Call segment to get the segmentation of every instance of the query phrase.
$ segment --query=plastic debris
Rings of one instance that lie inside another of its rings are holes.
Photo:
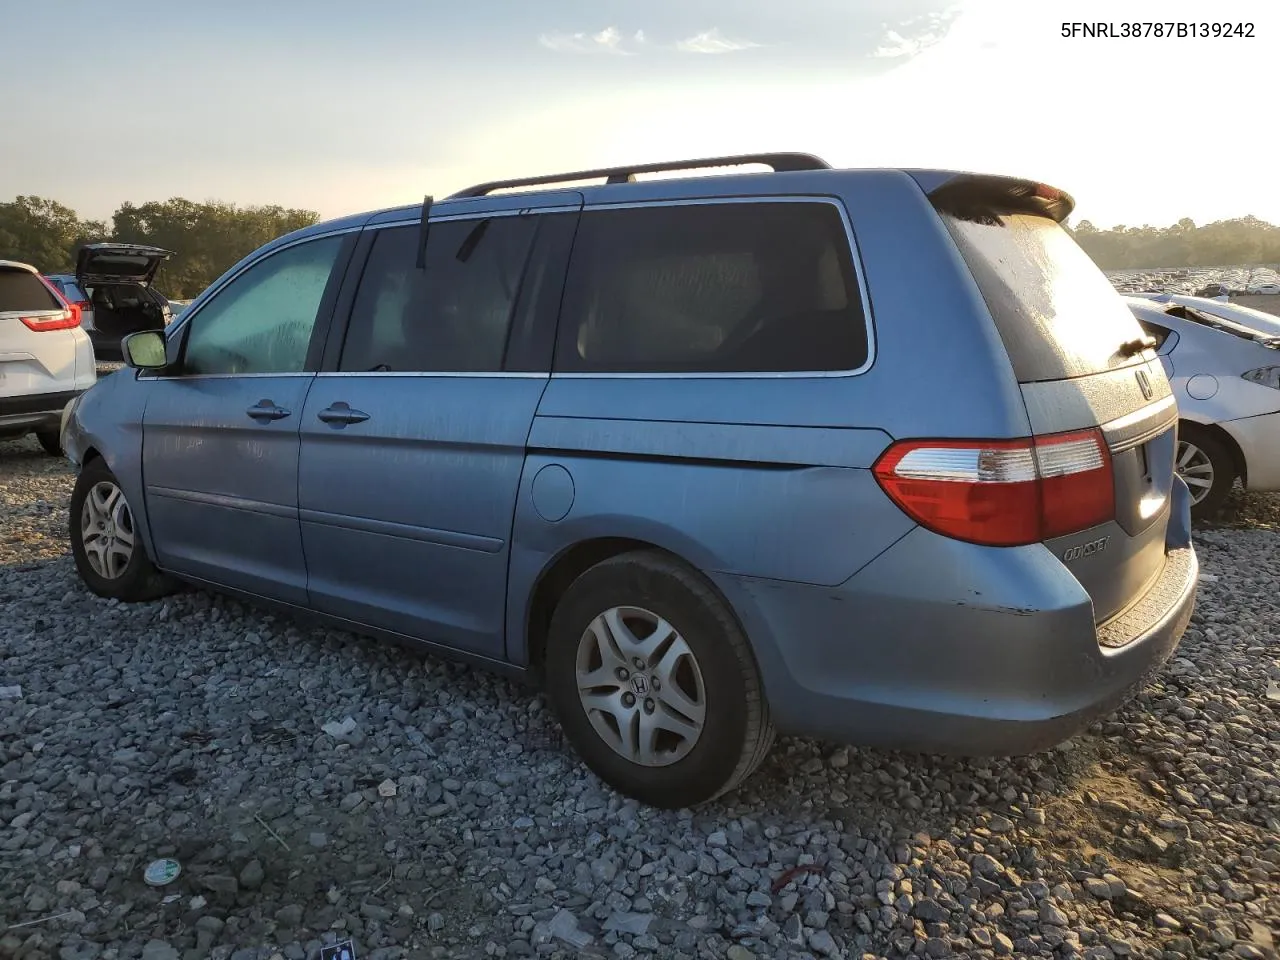
[[[0,700],[14,700],[22,698],[22,689],[20,685],[8,685],[6,686],[0,686]]]
[[[321,947],[320,960],[356,960],[355,949],[351,938]]]
[[[331,736],[338,738],[346,737],[355,731],[357,725],[355,720],[349,716],[340,721],[332,721],[325,723],[322,727],[323,732]]]
[[[147,867],[144,873],[144,881],[151,886],[163,886],[172,882],[181,873],[181,866],[177,860],[165,858],[152,861]]]
[[[560,909],[549,922],[547,928],[551,935],[579,949],[584,948],[592,942],[592,936],[579,928],[576,916],[564,909]]]

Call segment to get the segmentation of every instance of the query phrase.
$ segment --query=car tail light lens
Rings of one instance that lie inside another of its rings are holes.
[[[40,280],[53,296],[58,305],[62,308],[62,316],[20,317],[21,322],[29,329],[39,332],[68,329],[80,326],[82,317],[80,307],[76,304],[70,304],[63,295],[56,285],[43,276],[39,276]]]
[[[1251,382],[1277,389],[1280,389],[1280,366],[1269,366],[1252,370],[1242,374],[1243,378]]]
[[[75,328],[80,325],[79,311],[67,307],[58,315],[35,317],[21,317],[21,322],[32,331],[42,332]]]
[[[1027,439],[987,441],[915,440],[893,444],[872,468],[882,488],[901,509],[926,528],[952,538],[986,545],[1013,546],[1034,543],[1077,532],[1115,518],[1115,501],[1111,457],[1101,432],[1095,429]]]

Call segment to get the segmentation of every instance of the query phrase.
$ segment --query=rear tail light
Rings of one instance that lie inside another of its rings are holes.
[[[82,318],[80,305],[69,303],[57,286],[40,274],[39,279],[50,292],[62,310],[62,316],[21,317],[21,321],[28,329],[39,332],[68,329],[80,326]]]
[[[987,545],[1012,546],[1034,543],[1077,532],[1114,519],[1115,505],[1111,457],[1101,432],[1095,429],[1020,440],[970,441],[941,440],[905,441],[892,445],[872,468],[883,490],[900,508],[924,527],[955,539]]]
[[[1244,379],[1257,384],[1280,389],[1280,366],[1269,366],[1248,371],[1242,375]]]
[[[32,331],[41,332],[74,328],[80,325],[79,311],[67,306],[60,315],[56,315],[36,317],[20,317],[21,322]]]

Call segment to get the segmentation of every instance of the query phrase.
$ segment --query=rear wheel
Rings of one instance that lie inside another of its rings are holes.
[[[45,430],[36,432],[36,438],[46,453],[52,456],[64,456],[64,451],[62,447],[59,431],[54,430]]]
[[[147,555],[135,528],[132,511],[120,485],[103,460],[99,458],[87,463],[79,475],[72,493],[69,515],[69,531],[73,555],[79,575],[91,591],[101,597],[129,602],[152,600],[172,591],[176,584],[155,567]]]
[[[553,614],[547,642],[546,675],[549,698],[570,742],[593,772],[619,791],[650,805],[671,809],[693,806],[733,789],[755,770],[772,744],[774,734],[758,673],[747,640],[727,606],[699,575],[661,553],[641,551],[610,558],[585,572],[569,587]]]
[[[1210,431],[1193,424],[1184,423],[1180,425],[1175,465],[1177,472],[1187,485],[1191,493],[1193,518],[1199,520],[1211,517],[1220,510],[1234,483],[1236,476],[1236,468],[1231,452],[1225,443]]]

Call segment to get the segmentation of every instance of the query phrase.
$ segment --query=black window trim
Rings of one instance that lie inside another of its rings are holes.
[[[551,345],[546,343],[546,369],[538,371],[343,371],[338,369],[358,290],[363,278],[374,243],[381,230],[419,226],[418,218],[364,224],[341,290],[337,296],[333,316],[317,375],[325,378],[365,376],[381,378],[513,378],[546,380],[551,374]],[[471,211],[430,217],[429,223],[478,221],[524,215],[539,217],[564,214],[579,215],[582,210],[581,204],[561,204],[552,206],[514,207],[497,210]],[[518,313],[525,295],[528,270],[537,253],[542,231],[542,222],[535,225],[516,294],[512,322],[508,330],[508,348]],[[535,316],[533,337],[540,338],[555,331],[540,330]],[[563,287],[568,261],[558,265],[560,285]],[[504,364],[511,358],[504,355]]]
[[[844,226],[862,303],[867,345],[867,356],[859,367],[849,370],[696,372],[690,371],[668,372],[600,372],[552,371],[551,379],[715,379],[719,380],[768,379],[827,379],[859,376],[869,371],[874,364],[877,352],[872,305],[865,277],[860,249],[850,217],[843,201],[838,196],[819,194],[785,194],[779,195],[729,196],[617,202],[598,201],[586,204],[581,211],[583,215],[594,211],[740,203],[826,203],[835,208]]]
[[[155,372],[138,371],[139,377],[155,380],[182,380],[246,378],[314,377],[319,369],[322,349],[332,325],[335,303],[353,264],[353,253],[361,226],[350,226],[339,229],[311,234],[269,249],[247,262],[200,295],[194,310],[190,305],[164,332],[169,357],[168,366]],[[279,253],[307,243],[336,237],[343,238],[318,308],[302,371],[267,373],[236,373],[190,374],[181,372],[191,321],[226,288],[245,273]]]

